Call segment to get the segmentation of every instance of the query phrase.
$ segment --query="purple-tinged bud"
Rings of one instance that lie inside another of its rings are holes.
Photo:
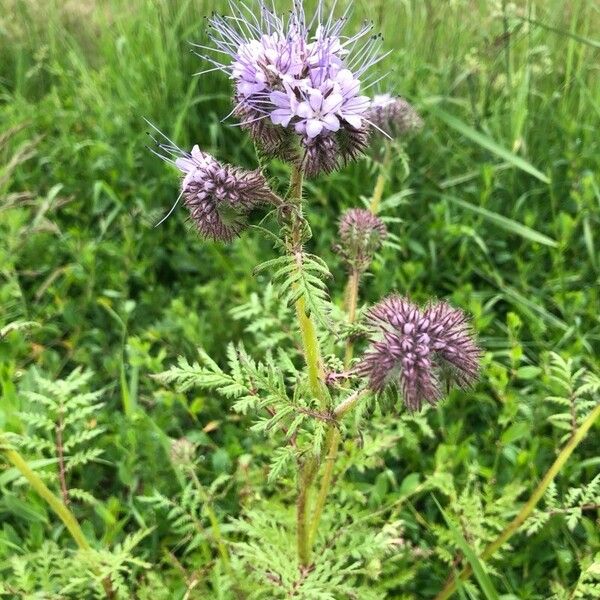
[[[298,153],[297,142],[294,135],[289,129],[285,129],[273,124],[269,119],[264,118],[242,102],[238,102],[233,114],[239,118],[241,128],[248,132],[258,150],[268,158],[278,158],[283,161],[293,163],[298,161]]]
[[[184,175],[181,185],[181,196],[193,222],[203,237],[217,241],[229,242],[244,229],[247,215],[253,208],[273,200],[274,196],[264,176],[258,170],[250,171],[220,162],[212,156],[202,152],[196,144],[190,153],[183,151],[173,144],[159,143],[158,146],[165,154],[156,153],[162,158],[174,164]]]
[[[347,128],[339,132],[338,137],[338,143],[340,159],[345,165],[357,159],[364,154],[368,147],[372,130],[368,124],[364,124],[361,128]]]
[[[332,172],[337,168],[339,153],[337,141],[333,136],[321,136],[312,139],[307,137],[302,138],[301,143],[303,150],[300,158],[298,162],[298,166],[307,177],[313,177],[321,173],[327,174]]]
[[[375,96],[366,114],[366,119],[375,127],[375,131],[379,130],[392,137],[402,137],[421,128],[423,124],[423,121],[411,104],[401,97],[395,97],[388,93]]]
[[[349,268],[360,273],[368,269],[374,255],[378,251],[387,235],[387,230],[382,220],[367,210],[361,209],[350,209],[342,216],[339,226],[339,243],[334,247]]]
[[[476,380],[479,368],[480,350],[474,340],[468,319],[461,310],[455,309],[445,302],[433,302],[422,309],[405,298],[393,295],[374,306],[367,315],[368,325],[372,328],[371,343],[356,369],[359,374],[368,378],[370,387],[378,392],[390,385],[397,385],[401,390],[406,407],[412,411],[419,410],[425,402],[435,405],[444,395],[443,384],[449,388],[453,385],[467,388]]]

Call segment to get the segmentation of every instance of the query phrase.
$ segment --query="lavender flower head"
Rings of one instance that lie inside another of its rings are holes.
[[[421,128],[423,123],[421,118],[411,104],[401,97],[396,97],[386,92],[385,94],[375,95],[371,104],[365,116],[373,125],[375,129],[392,137],[400,137]]]
[[[392,295],[374,306],[367,315],[367,321],[372,330],[371,344],[357,368],[358,373],[369,378],[369,386],[376,391],[382,391],[386,386],[397,384],[402,393],[405,404],[410,411],[419,410],[425,401],[433,405],[444,396],[442,385],[446,385],[448,389],[453,385],[465,388],[474,382],[478,374],[480,351],[473,338],[467,317],[462,311],[453,308],[445,302],[433,302],[422,309],[403,297]]]
[[[273,195],[264,177],[258,170],[250,171],[217,161],[214,157],[202,151],[196,144],[190,153],[184,151],[173,144],[159,143],[158,146],[164,154],[157,153],[160,157],[176,166],[183,174],[180,197],[183,199],[192,220],[203,237],[217,241],[229,242],[241,232],[245,226],[245,218],[252,209],[259,205],[271,201]]]
[[[365,25],[354,35],[342,35],[349,11],[336,21],[330,11],[325,16],[324,0],[319,0],[314,16],[308,22],[301,0],[294,0],[288,19],[281,18],[261,0],[257,0],[257,14],[243,2],[230,3],[232,16],[215,15],[209,21],[210,35],[219,57],[201,56],[213,64],[215,70],[222,70],[234,81],[236,105],[233,112],[265,152],[296,163],[309,175],[333,170],[340,163],[354,158],[366,147],[369,125],[366,116],[370,101],[364,93],[369,78],[366,71],[381,59],[379,37],[370,35],[371,25]]]
[[[387,230],[382,220],[367,210],[361,209],[350,209],[342,216],[339,226],[339,237],[340,243],[334,246],[335,251],[341,256],[348,267],[361,273],[365,271],[369,266],[375,253],[380,247],[387,234]]]

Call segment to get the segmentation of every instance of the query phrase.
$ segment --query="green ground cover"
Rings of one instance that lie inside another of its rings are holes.
[[[229,81],[220,73],[192,76],[204,68],[187,43],[204,39],[203,17],[226,3],[207,0],[52,1],[2,0],[0,12],[0,394],[0,446],[12,445],[10,433],[24,436],[17,446],[32,468],[58,496],[55,428],[64,398],[70,398],[69,505],[96,554],[79,553],[62,523],[7,459],[0,462],[0,597],[13,598],[337,598],[435,598],[449,575],[469,564],[476,575],[458,589],[456,598],[600,598],[599,464],[597,423],[569,458],[525,525],[482,564],[476,559],[518,513],[600,396],[600,8],[591,1],[356,0],[352,19],[373,18],[391,52],[382,67],[391,73],[382,85],[408,98],[423,116],[424,128],[397,148],[385,185],[386,215],[398,246],[383,248],[362,291],[365,304],[397,289],[419,301],[445,297],[471,314],[485,355],[480,383],[470,392],[453,392],[448,400],[421,416],[376,416],[345,445],[332,504],[343,508],[324,512],[325,527],[342,535],[327,569],[358,592],[304,591],[296,581],[278,581],[294,534],[286,525],[295,490],[293,471],[283,465],[277,479],[267,479],[276,444],[252,430],[253,416],[235,414],[225,398],[199,388],[182,389],[154,377],[184,356],[194,362],[201,347],[225,367],[228,344],[241,338],[258,356],[290,322],[270,293],[268,273],[249,276],[256,264],[273,256],[270,241],[250,234],[227,246],[206,243],[193,232],[183,209],[155,228],[176,197],[178,175],[149,152],[146,118],[185,148],[196,142],[220,159],[255,168],[254,149],[244,132],[220,121],[231,110]],[[332,250],[339,213],[371,196],[378,167],[364,160],[306,185],[313,235],[310,250],[325,258],[332,269],[331,296],[342,306],[345,272]],[[287,166],[275,163],[270,173],[283,183]]]

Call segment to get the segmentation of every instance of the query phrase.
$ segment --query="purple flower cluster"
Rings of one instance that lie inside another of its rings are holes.
[[[201,151],[196,144],[190,153],[183,151],[173,144],[159,143],[158,146],[165,154],[156,153],[162,158],[175,165],[183,174],[180,198],[182,197],[192,220],[199,231],[205,238],[229,242],[241,232],[245,225],[245,218],[250,211],[260,204],[268,203],[274,197],[264,177],[258,170],[250,171],[220,162],[210,155]]]
[[[370,35],[371,25],[365,25],[353,36],[342,35],[348,13],[336,21],[330,12],[326,18],[323,0],[319,0],[315,14],[308,22],[301,0],[295,0],[288,19],[282,19],[261,0],[257,0],[257,15],[243,2],[231,3],[232,16],[215,15],[210,20],[210,36],[221,58],[200,55],[213,64],[215,69],[225,71],[234,82],[236,105],[234,112],[266,153],[288,160],[296,160],[307,175],[330,171],[340,162],[352,159],[363,150],[367,142],[369,125],[365,118],[370,102],[364,92],[368,69],[381,59],[379,37]]]
[[[348,267],[361,273],[368,268],[375,253],[380,247],[387,234],[387,230],[382,220],[367,210],[361,209],[351,209],[342,215],[339,226],[339,243],[334,246],[335,251],[341,256]]]
[[[372,308],[367,315],[367,323],[372,329],[371,343],[357,368],[358,373],[369,378],[369,386],[376,391],[382,391],[386,386],[396,384],[401,389],[405,404],[410,411],[419,410],[425,401],[434,405],[444,394],[442,385],[467,387],[474,382],[478,374],[480,351],[473,338],[467,317],[462,311],[455,309],[445,302],[433,302],[422,309],[403,297],[394,295],[385,299]]]
[[[423,126],[422,120],[416,111],[408,101],[401,97],[396,97],[386,92],[385,94],[375,95],[365,117],[379,131],[391,137],[400,137],[418,129]]]

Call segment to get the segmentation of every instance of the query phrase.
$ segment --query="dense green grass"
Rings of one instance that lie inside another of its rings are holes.
[[[208,486],[220,474],[231,475],[230,485],[216,496],[215,508],[227,536],[243,505],[262,496],[291,500],[294,482],[264,487],[263,474],[272,448],[249,430],[250,419],[232,418],[222,400],[202,391],[176,392],[150,378],[183,354],[193,359],[198,345],[223,362],[227,343],[242,336],[245,325],[228,312],[265,286],[267,276],[249,277],[254,265],[273,255],[269,242],[249,234],[228,247],[206,244],[187,225],[183,209],[154,229],[176,196],[177,176],[147,150],[146,118],[183,146],[197,143],[222,159],[255,167],[253,146],[239,129],[219,122],[230,111],[229,84],[221,73],[192,77],[203,67],[187,43],[203,39],[203,16],[225,4],[217,1],[120,0],[75,2],[4,0],[0,22],[0,329],[11,323],[34,322],[0,337],[0,429],[22,433],[26,430],[18,412],[28,408],[21,391],[32,388],[35,370],[52,379],[65,377],[77,365],[93,371],[92,389],[105,388],[105,409],[96,417],[107,431],[94,442],[104,449],[102,460],[73,476],[74,484],[98,498],[96,508],[78,504],[73,508],[90,535],[109,548],[140,527],[156,526],[136,552],[156,568],[128,588],[135,597],[173,597],[206,598],[219,585],[223,565],[213,567],[212,550],[180,557],[176,531],[163,516],[137,499],[158,490],[171,497],[178,489],[164,445],[184,435],[200,444],[199,478]],[[426,127],[396,156],[385,193],[398,199],[393,228],[402,249],[385,248],[363,290],[367,302],[396,289],[422,301],[432,296],[447,297],[472,314],[486,357],[481,383],[473,393],[456,394],[426,417],[434,435],[412,439],[390,419],[376,428],[385,443],[364,470],[349,470],[339,493],[340,502],[356,502],[376,527],[399,520],[410,551],[368,568],[363,576],[391,598],[429,598],[440,590],[460,547],[436,505],[432,492],[461,527],[465,541],[478,551],[513,517],[557,455],[564,433],[548,419],[556,410],[543,400],[551,393],[548,352],[554,352],[597,375],[600,371],[600,8],[588,0],[543,0],[513,4],[480,0],[356,0],[353,19],[374,18],[392,52],[382,66],[390,75],[382,85],[409,98],[422,114]],[[518,533],[491,564],[493,586],[507,598],[569,598],[586,566],[600,549],[597,510],[592,510],[571,530],[558,515],[533,536]],[[341,305],[345,276],[331,249],[338,215],[371,194],[376,168],[364,161],[306,186],[314,235],[311,249],[326,258],[334,272],[331,293]],[[0,474],[0,581],[15,582],[13,559],[38,550],[45,539],[71,543],[38,497]],[[557,477],[558,493],[590,483],[599,468],[597,425]],[[50,581],[32,577],[30,596],[7,592],[5,597],[60,598]],[[276,163],[270,172],[284,184],[287,168]],[[431,487],[413,493],[415,476]],[[378,439],[367,429],[367,442]]]

